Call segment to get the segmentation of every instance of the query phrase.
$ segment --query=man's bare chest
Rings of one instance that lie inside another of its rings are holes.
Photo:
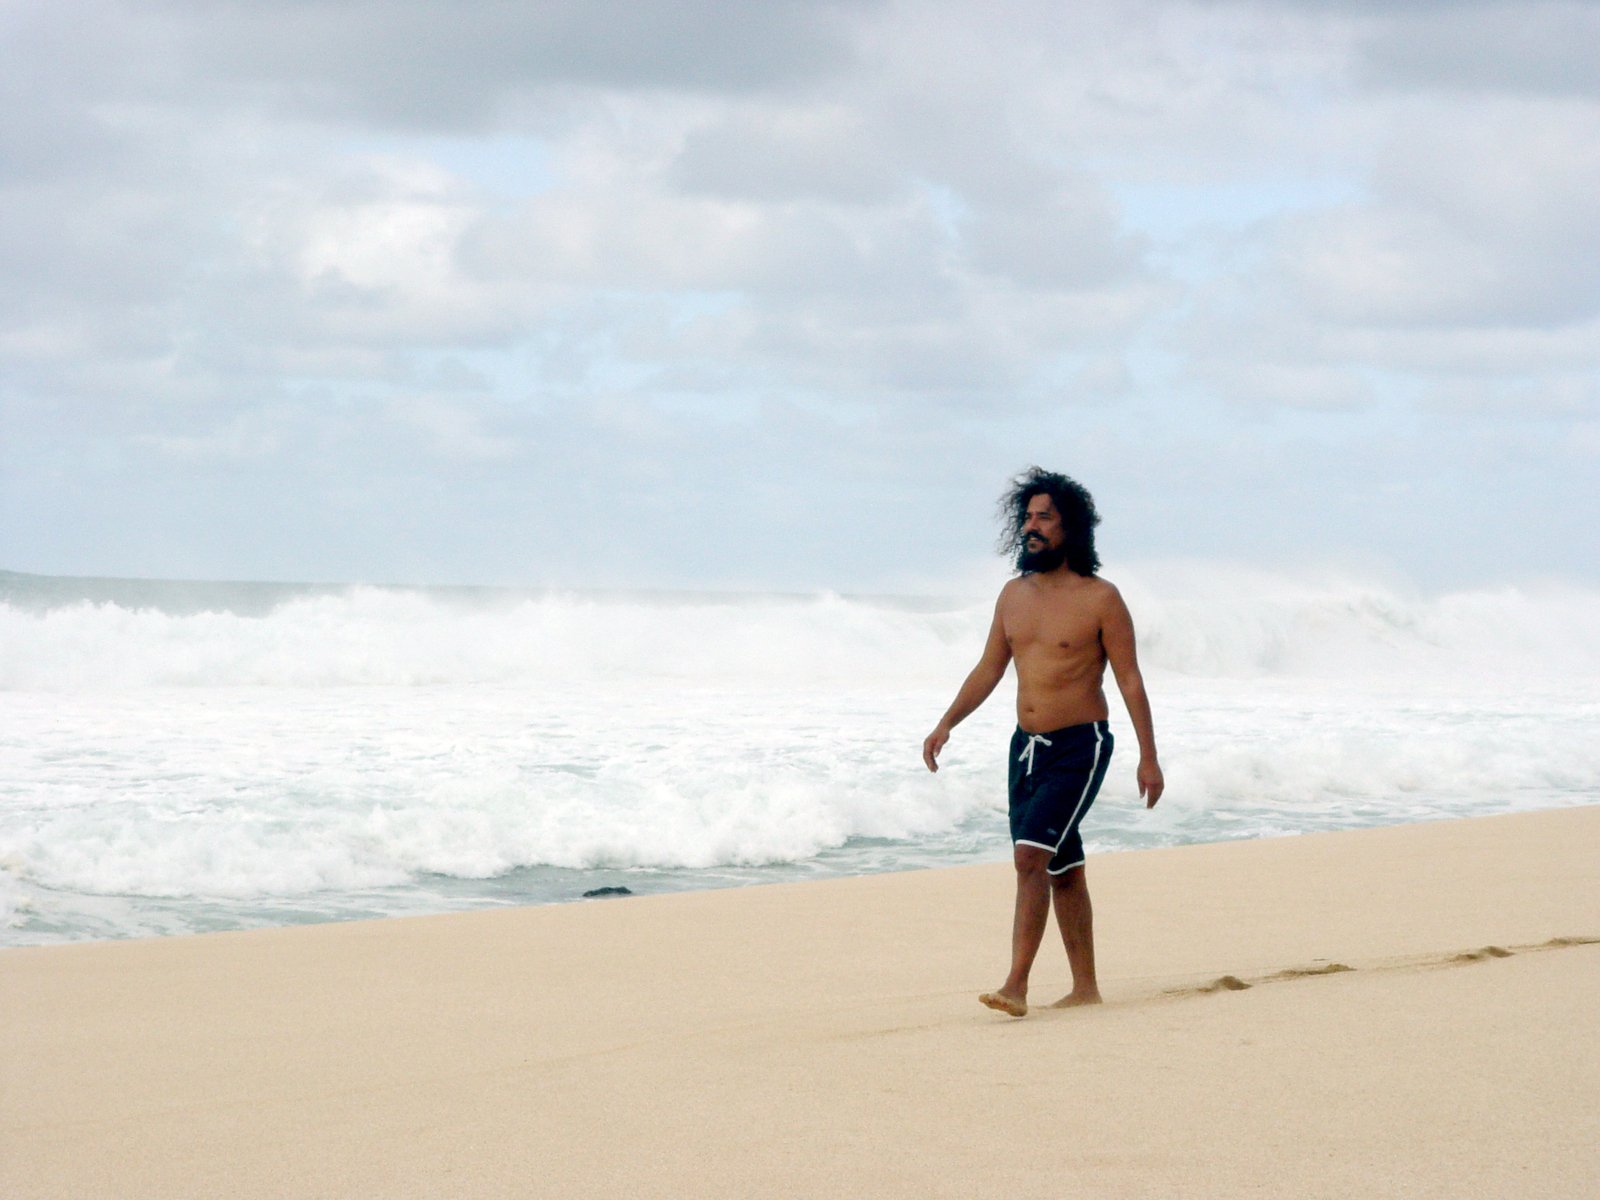
[[[1019,603],[1003,614],[1003,628],[1008,645],[1014,655],[1041,653],[1074,657],[1087,653],[1098,653],[1100,646],[1100,623],[1097,614],[1084,605],[1064,601],[1055,603]]]

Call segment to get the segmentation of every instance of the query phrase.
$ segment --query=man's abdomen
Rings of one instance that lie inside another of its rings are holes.
[[[1089,684],[1051,689],[1031,687],[1019,681],[1017,704],[1018,725],[1027,733],[1037,733],[1107,719],[1109,711],[1103,688],[1098,681]]]

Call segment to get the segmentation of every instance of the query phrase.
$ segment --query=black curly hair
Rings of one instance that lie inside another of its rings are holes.
[[[1068,476],[1033,466],[1013,478],[1010,488],[999,498],[998,511],[1002,524],[1002,532],[997,544],[998,552],[1015,559],[1023,547],[1023,531],[1029,503],[1035,496],[1048,495],[1060,516],[1065,543],[1066,565],[1078,575],[1095,576],[1101,565],[1094,543],[1094,529],[1100,520],[1091,495],[1083,486]]]

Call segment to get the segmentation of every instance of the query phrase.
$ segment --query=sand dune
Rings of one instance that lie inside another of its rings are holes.
[[[1065,1011],[1041,1007],[1069,986],[1053,930],[1034,978],[1034,1011],[1017,1021],[976,1003],[1005,973],[1011,882],[1005,865],[450,916],[0,952],[0,1194],[7,1197],[1012,1196],[1600,1196],[1600,806],[1454,822],[1104,856],[1090,861],[1105,1006]]]

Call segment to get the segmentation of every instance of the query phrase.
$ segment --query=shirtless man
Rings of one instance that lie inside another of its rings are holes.
[[[923,762],[932,772],[953,728],[979,707],[998,685],[1010,661],[1016,662],[1018,723],[1009,754],[1010,820],[1017,883],[1010,973],[998,990],[980,995],[982,1004],[1019,1018],[1027,1013],[1028,978],[1053,904],[1073,977],[1072,991],[1051,1007],[1100,1003],[1094,960],[1091,909],[1078,826],[1102,783],[1113,747],[1103,680],[1109,662],[1136,734],[1140,753],[1135,779],[1148,808],[1154,806],[1163,790],[1150,709],[1136,657],[1134,626],[1117,588],[1099,577],[1093,530],[1099,519],[1089,493],[1072,479],[1033,468],[1017,478],[1001,503],[1007,525],[1001,541],[1002,552],[1015,553],[1020,576],[1004,584],[982,657],[923,746]]]

